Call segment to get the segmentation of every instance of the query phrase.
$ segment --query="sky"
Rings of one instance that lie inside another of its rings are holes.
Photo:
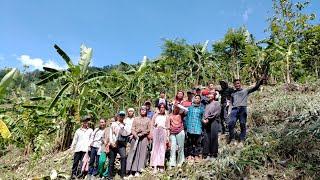
[[[208,40],[212,43],[221,39],[229,28],[236,28],[244,26],[253,34],[256,39],[262,39],[269,36],[265,31],[268,26],[266,19],[272,15],[272,0],[266,0],[160,0],[156,1],[146,0],[94,0],[90,1],[78,0],[0,0],[0,69],[7,67],[16,67],[22,69],[24,64],[29,66],[29,70],[41,69],[45,66],[61,69],[67,66],[53,48],[54,44],[58,45],[76,62],[79,57],[80,45],[84,44],[93,48],[93,56],[92,65],[100,67],[113,64],[117,64],[121,61],[129,63],[137,63],[145,56],[152,59],[160,56],[163,39],[185,38],[188,43],[200,43]],[[319,21],[320,0],[313,0],[307,11],[317,13],[317,21]]]

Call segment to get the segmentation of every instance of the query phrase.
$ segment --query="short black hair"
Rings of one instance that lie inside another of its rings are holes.
[[[238,79],[234,79],[233,82],[234,83],[238,81],[241,82],[241,80],[237,78]]]
[[[161,93],[159,94],[165,94],[167,93],[163,90],[159,92]]]
[[[160,111],[161,106],[165,106],[163,107],[166,108],[166,105],[163,103],[159,103],[161,104],[157,104],[159,105],[157,106]]]
[[[201,89],[200,88],[196,88],[196,91],[201,91]]]
[[[201,95],[195,95],[194,97],[198,97],[197,96],[200,98],[201,101]]]

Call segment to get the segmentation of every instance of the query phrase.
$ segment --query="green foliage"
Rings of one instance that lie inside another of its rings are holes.
[[[201,164],[202,169],[187,165],[182,167],[178,172],[189,172],[188,176],[172,170],[158,176],[162,179],[182,178],[201,179],[219,178],[230,179],[244,178],[250,175],[250,179],[260,179],[271,176],[275,178],[284,179],[279,170],[271,174],[256,175],[255,172],[266,172],[268,168],[279,169],[283,166],[280,162],[287,161],[286,165],[299,172],[299,168],[308,171],[312,177],[317,175],[319,160],[319,120],[312,110],[320,109],[319,102],[318,84],[320,61],[320,26],[310,22],[316,18],[313,14],[305,14],[304,8],[310,3],[306,2],[294,2],[287,0],[273,0],[273,16],[269,18],[269,27],[270,37],[259,41],[244,27],[229,29],[222,39],[213,43],[209,41],[192,44],[183,39],[163,40],[162,51],[158,58],[152,59],[145,57],[137,64],[130,64],[122,62],[118,65],[112,65],[99,68],[90,66],[92,55],[92,49],[82,45],[80,49],[80,57],[78,61],[72,60],[59,46],[54,45],[55,50],[68,65],[67,69],[61,70],[45,67],[40,71],[18,73],[14,70],[8,73],[8,69],[0,71],[0,77],[5,77],[1,80],[0,89],[0,106],[1,118],[11,131],[12,135],[10,139],[0,139],[0,149],[6,149],[10,143],[24,149],[25,154],[31,154],[36,163],[42,154],[48,154],[56,149],[63,150],[70,146],[73,130],[79,126],[79,120],[82,115],[91,115],[95,122],[102,117],[107,118],[111,117],[118,111],[130,107],[138,108],[147,100],[153,101],[158,95],[160,91],[165,90],[169,101],[173,99],[178,90],[188,90],[196,86],[205,86],[210,81],[217,83],[223,79],[230,82],[235,78],[241,78],[243,83],[248,84],[253,83],[268,71],[269,79],[268,83],[273,85],[285,83],[289,85],[263,89],[261,95],[252,95],[258,103],[250,102],[254,104],[250,110],[249,126],[252,130],[244,149],[240,150],[223,145],[221,149],[220,158],[215,163]],[[296,85],[292,82],[306,83],[308,85]],[[287,170],[286,174],[295,174]],[[64,158],[62,164],[66,162]],[[316,159],[311,161],[307,159]]]

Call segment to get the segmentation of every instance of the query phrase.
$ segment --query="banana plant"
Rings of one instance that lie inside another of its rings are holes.
[[[291,64],[293,60],[293,56],[295,52],[295,47],[296,43],[295,42],[288,44],[288,48],[286,48],[276,43],[273,43],[276,49],[276,53],[277,52],[284,58],[284,62],[286,67],[284,68],[285,70],[285,79],[287,84],[290,84],[292,79],[291,76]]]
[[[15,76],[17,75],[18,71],[14,68],[3,77],[0,82],[0,99],[5,95],[7,88],[10,84]],[[10,138],[11,134],[11,133],[8,128],[6,124],[2,121],[3,116],[0,116],[0,133],[3,138]]]
[[[62,108],[66,108],[68,110],[59,112],[68,112],[65,114],[59,114],[67,119],[65,125],[65,131],[63,143],[62,148],[63,149],[70,145],[71,141],[71,133],[73,128],[73,124],[72,120],[79,122],[81,114],[86,113],[83,111],[86,104],[88,93],[92,87],[91,88],[90,84],[102,78],[106,78],[106,74],[103,72],[95,72],[90,74],[88,69],[91,61],[92,55],[92,48],[89,48],[84,45],[81,45],[80,50],[80,59],[78,60],[78,64],[74,64],[70,58],[58,45],[54,45],[54,47],[58,53],[66,63],[68,65],[68,69],[59,70],[54,68],[44,67],[45,74],[42,76],[40,81],[36,83],[39,86],[49,83],[54,82],[60,87],[57,93],[52,100],[48,109],[49,112],[54,109],[59,101],[63,100],[68,102],[68,106],[62,106]]]

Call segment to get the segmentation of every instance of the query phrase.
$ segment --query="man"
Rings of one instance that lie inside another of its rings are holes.
[[[124,120],[125,116],[125,112],[121,110],[118,114],[117,121],[112,123],[111,128],[112,133],[111,131],[109,154],[110,154],[109,169],[109,178],[112,179],[114,170],[115,160],[118,153],[120,156],[120,175],[123,179],[126,174],[126,153],[127,137],[129,136],[129,132],[126,131]]]
[[[99,128],[96,128],[93,132],[90,139],[90,153],[89,170],[88,175],[91,176],[96,176],[98,173],[99,158],[101,153],[101,148],[103,144],[104,138],[104,133],[106,125],[106,120],[104,119],[100,119],[99,124]]]
[[[234,138],[235,134],[234,133],[234,129],[237,121],[239,118],[241,131],[240,136],[240,140],[241,142],[245,140],[246,134],[246,130],[247,110],[247,101],[249,94],[259,89],[266,77],[264,76],[260,81],[256,83],[256,84],[253,88],[243,89],[242,88],[240,79],[235,79],[234,82],[235,91],[231,94],[231,104],[232,102],[231,118],[228,126],[229,128],[229,134],[230,134],[228,142],[229,144]]]
[[[77,129],[74,136],[70,150],[74,150],[73,164],[72,167],[72,174],[71,178],[74,179],[79,175],[78,170],[79,165],[83,158],[86,152],[88,152],[90,143],[90,137],[93,131],[89,126],[90,116],[86,116],[81,119],[82,124],[81,128]]]
[[[220,126],[220,114],[221,110],[220,103],[216,101],[215,100],[215,94],[209,94],[208,96],[209,100],[209,104],[206,106],[205,110],[204,119],[203,124],[204,122],[204,144],[203,155],[207,157],[208,160],[213,157],[217,157],[218,151],[218,134]]]
[[[200,159],[201,151],[201,142],[202,124],[202,120],[204,112],[204,108],[201,105],[201,96],[199,95],[195,95],[193,105],[188,108],[188,110],[186,122],[187,135],[188,143],[188,147],[190,147],[188,155],[188,159],[189,161],[193,159],[197,161],[201,160]]]
[[[151,102],[150,101],[146,101],[145,104],[145,105],[147,109],[147,117],[151,120],[154,114],[154,113],[151,109]]]
[[[228,86],[228,85],[227,81],[223,80],[221,80],[220,83],[221,88],[220,92],[221,98],[221,111],[220,115],[221,121],[222,133],[223,135],[226,131],[225,123],[226,124],[228,125],[229,121],[228,114],[229,113],[231,112],[228,112],[229,103],[228,103],[231,99],[231,94],[232,94],[234,90]]]
[[[165,104],[165,109],[168,110],[169,110],[169,104],[166,98],[166,96],[165,91],[161,91],[160,93],[160,97],[155,101],[155,105],[156,109],[159,105],[160,104]]]

